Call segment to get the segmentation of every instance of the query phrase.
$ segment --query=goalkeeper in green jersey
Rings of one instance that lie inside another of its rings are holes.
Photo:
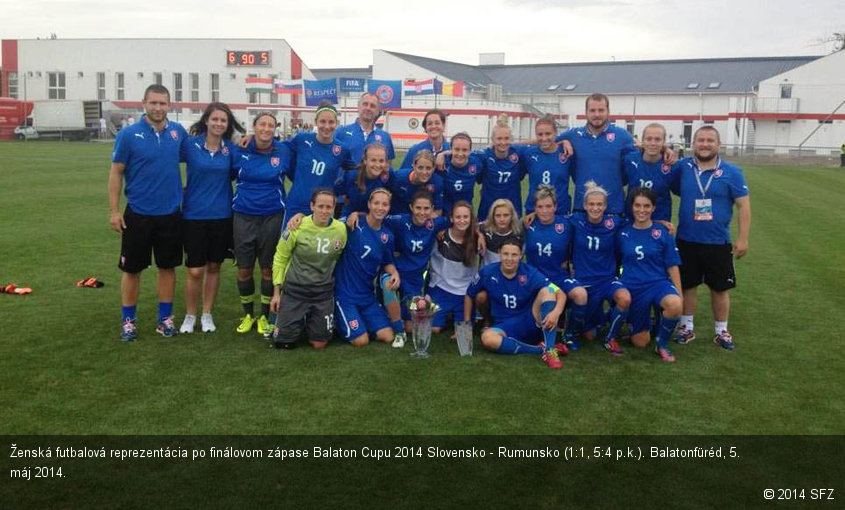
[[[335,194],[327,188],[318,188],[313,192],[310,203],[312,214],[303,218],[296,230],[285,229],[276,248],[273,264],[274,295],[271,301],[271,310],[277,312],[277,320],[272,339],[274,347],[288,349],[293,348],[306,328],[308,341],[316,349],[323,349],[332,337],[334,322],[334,268],[347,242],[347,230],[343,223],[332,218],[336,202]]]

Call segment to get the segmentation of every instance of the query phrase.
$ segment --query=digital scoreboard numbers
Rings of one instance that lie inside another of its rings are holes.
[[[271,51],[237,51],[231,50],[226,52],[226,60],[227,66],[234,66],[238,67],[243,66],[271,66]]]

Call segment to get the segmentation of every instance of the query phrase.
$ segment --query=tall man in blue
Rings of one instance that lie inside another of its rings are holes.
[[[364,154],[364,148],[371,143],[377,143],[383,145],[387,152],[388,168],[395,157],[395,153],[390,134],[384,130],[376,127],[375,123],[379,115],[379,105],[377,97],[371,93],[363,93],[358,102],[358,117],[355,122],[338,128],[335,135],[336,139],[349,150],[353,161],[357,165],[362,161]]]
[[[580,210],[584,201],[585,183],[593,181],[607,191],[607,213],[621,215],[625,213],[624,174],[624,159],[626,155],[637,150],[632,137],[626,130],[609,123],[609,99],[605,94],[593,93],[586,99],[586,111],[587,125],[570,129],[557,137],[556,141],[569,141],[574,151],[575,170],[574,174],[575,192],[573,203],[576,210]],[[670,150],[665,150],[666,164],[673,165],[676,160],[675,154]]]
[[[111,227],[122,235],[121,252],[118,266],[122,271],[121,290],[123,325],[120,339],[132,342],[136,337],[136,305],[140,289],[140,272],[150,265],[152,251],[158,270],[158,323],[156,331],[164,337],[174,336],[178,332],[173,322],[173,298],[175,286],[175,267],[181,264],[182,254],[180,235],[182,184],[180,169],[180,146],[187,133],[181,125],[167,119],[170,102],[169,90],[160,85],[151,85],[146,89],[143,100],[145,114],[140,121],[120,131],[115,142],[108,184]],[[124,213],[119,210],[120,194],[125,179],[126,204]]]
[[[693,318],[697,303],[697,287],[703,282],[710,288],[715,327],[715,343],[727,350],[734,350],[734,341],[728,329],[728,320],[730,305],[729,290],[736,286],[733,258],[739,259],[747,253],[751,216],[748,188],[741,169],[719,158],[720,139],[718,131],[711,126],[702,126],[693,135],[693,157],[682,160],[679,179],[672,190],[680,196],[679,219],[677,234],[677,244],[682,263],[680,269],[683,292],[683,312],[680,325],[676,333],[676,342],[684,344],[694,340]],[[738,237],[731,243],[730,226],[734,204],[738,214]]]

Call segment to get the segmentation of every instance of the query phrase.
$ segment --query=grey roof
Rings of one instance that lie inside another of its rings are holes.
[[[333,68],[311,69],[312,73],[315,75],[316,79],[321,80],[335,78],[359,78],[370,79],[372,76],[372,66],[365,68]]]
[[[473,84],[480,85],[485,85],[496,82],[478,66],[474,66],[448,61],[389,51],[385,51],[388,53],[419,66],[430,70],[436,75],[448,78],[454,81],[464,81],[472,87]],[[422,76],[417,78],[422,79],[426,78]]]

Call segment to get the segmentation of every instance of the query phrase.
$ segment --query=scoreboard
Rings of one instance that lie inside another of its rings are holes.
[[[245,66],[271,66],[271,51],[249,51],[227,50],[226,53],[226,65],[238,67]]]

